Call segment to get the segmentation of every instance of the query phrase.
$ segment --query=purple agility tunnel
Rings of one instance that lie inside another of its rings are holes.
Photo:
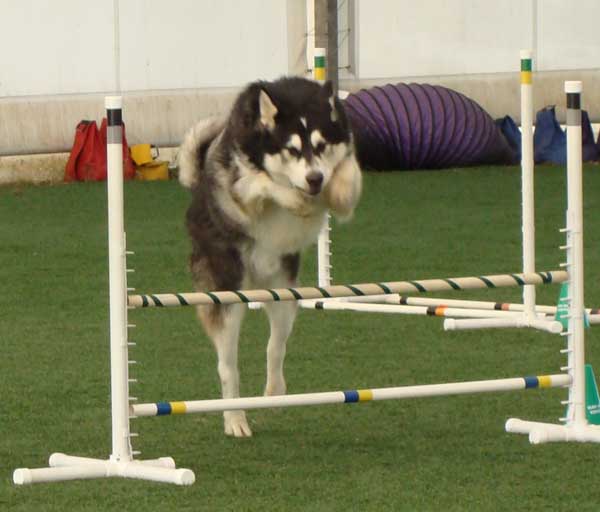
[[[363,167],[382,170],[434,169],[489,164],[517,164],[517,156],[511,148],[493,119],[476,102],[457,92],[441,86],[414,83],[408,84],[400,83],[365,89],[349,95],[344,102],[345,109],[352,125],[359,159]]]

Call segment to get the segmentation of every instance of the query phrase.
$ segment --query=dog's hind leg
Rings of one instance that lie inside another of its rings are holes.
[[[270,324],[270,336],[267,348],[267,377],[265,391],[265,395],[284,395],[286,392],[286,386],[283,369],[286,350],[286,342],[292,330],[297,310],[297,302],[283,302],[281,303],[265,303],[264,308],[268,316]]]
[[[226,306],[211,306],[198,308],[199,316],[207,333],[211,338],[215,346],[218,358],[218,373],[221,381],[222,393],[223,398],[239,398],[238,344],[240,328],[246,307],[243,303]],[[247,421],[245,411],[224,411],[224,426],[225,434],[237,437],[250,437],[252,433]]]

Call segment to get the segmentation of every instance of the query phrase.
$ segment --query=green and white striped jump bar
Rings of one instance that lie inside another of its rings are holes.
[[[132,308],[155,307],[175,307],[193,305],[232,304],[237,303],[286,301],[389,294],[403,294],[457,290],[521,286],[528,284],[539,284],[562,283],[568,279],[568,274],[565,270],[522,274],[506,274],[486,276],[449,278],[412,281],[388,282],[345,285],[335,285],[327,287],[309,287],[274,289],[180,293],[174,293],[128,296],[128,306]]]

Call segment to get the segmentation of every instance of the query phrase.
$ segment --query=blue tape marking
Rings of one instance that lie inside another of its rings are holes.
[[[539,381],[537,376],[528,376],[524,377],[525,384],[525,388],[537,388],[539,385]]]
[[[166,402],[160,402],[156,404],[157,410],[157,416],[164,415],[170,415],[172,411],[170,403]]]
[[[346,403],[354,403],[359,401],[359,395],[358,391],[354,390],[349,390],[351,391],[344,391],[345,400],[343,401]]]

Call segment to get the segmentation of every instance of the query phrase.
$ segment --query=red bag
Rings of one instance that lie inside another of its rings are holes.
[[[82,120],[77,126],[74,142],[65,170],[64,181],[76,181],[101,180],[106,178],[106,152],[101,141],[98,129],[95,121]]]
[[[99,130],[95,121],[82,121],[77,125],[74,142],[65,170],[64,180],[68,182],[73,181],[101,181],[106,180],[107,172],[107,159],[106,155],[107,147],[107,122],[105,117]],[[131,158],[125,135],[125,128],[123,124],[123,173],[125,179],[132,179],[135,175],[135,167]]]

